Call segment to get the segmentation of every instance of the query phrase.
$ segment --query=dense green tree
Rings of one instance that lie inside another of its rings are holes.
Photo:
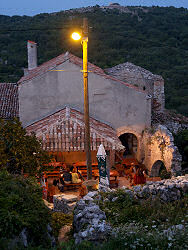
[[[42,172],[44,169],[43,164],[49,162],[50,158],[48,154],[44,151],[43,151],[40,143],[37,139],[34,134],[32,135],[27,135],[26,130],[22,127],[20,122],[16,119],[12,121],[12,120],[7,121],[3,120],[0,120],[0,170],[5,169],[9,172],[15,174],[27,173],[31,175]]]

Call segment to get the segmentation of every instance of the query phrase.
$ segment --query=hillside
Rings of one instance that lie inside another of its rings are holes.
[[[81,44],[72,42],[70,38],[71,31],[77,27],[81,30],[82,21],[82,17],[88,17],[90,29],[89,30],[89,61],[103,68],[108,68],[128,61],[149,70],[153,73],[162,75],[165,81],[166,107],[188,116],[188,10],[183,8],[178,9],[173,7],[127,7],[123,9],[109,8],[103,9],[98,6],[59,12],[51,14],[46,13],[37,15],[33,17],[23,16],[0,16],[0,82],[16,82],[23,74],[22,68],[27,67],[27,55],[26,44],[27,40],[32,40],[38,43],[38,65],[68,50],[72,53],[78,56],[82,57]]]

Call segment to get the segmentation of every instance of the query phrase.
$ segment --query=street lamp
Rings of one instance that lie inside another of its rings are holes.
[[[81,35],[79,33],[75,32],[74,33],[73,32],[71,36],[73,40],[77,40],[76,41],[81,39]]]
[[[87,50],[88,38],[88,25],[87,18],[84,18],[83,21],[83,36],[76,32],[73,33],[71,37],[75,40],[81,40],[83,51],[83,72],[84,92],[84,112],[85,132],[85,149],[86,153],[87,171],[87,178],[88,180],[92,179],[92,173],[91,158],[90,139],[90,133],[89,114],[89,107],[88,88],[88,60],[87,56],[88,52]]]

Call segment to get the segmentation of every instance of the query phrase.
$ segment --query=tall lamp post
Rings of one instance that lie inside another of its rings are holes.
[[[83,73],[84,93],[84,112],[85,132],[85,149],[86,153],[87,171],[87,178],[88,180],[92,179],[92,173],[91,158],[90,139],[90,133],[89,114],[89,106],[88,87],[88,51],[87,47],[88,43],[88,23],[87,18],[84,18],[83,21],[83,35],[82,37],[79,33],[75,32],[72,34],[72,38],[75,40],[81,40],[83,51]]]

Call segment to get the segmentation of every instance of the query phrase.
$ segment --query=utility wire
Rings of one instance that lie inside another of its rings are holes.
[[[23,32],[36,31],[40,31],[55,30],[63,30],[64,27],[69,25],[63,25],[63,27],[49,28],[43,28],[39,29],[39,28],[34,29],[36,28],[30,29],[0,29],[0,32],[21,32],[19,31]]]

